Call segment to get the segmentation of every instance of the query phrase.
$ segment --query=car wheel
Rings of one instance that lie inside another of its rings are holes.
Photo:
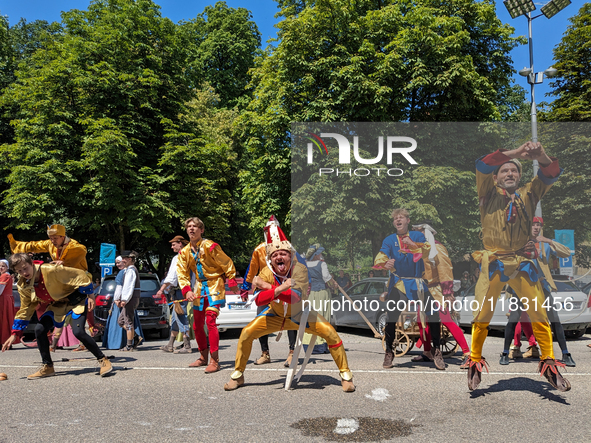
[[[570,330],[564,331],[566,340],[567,339],[576,339],[580,338],[585,334],[586,330],[585,329],[581,329],[579,330]]]

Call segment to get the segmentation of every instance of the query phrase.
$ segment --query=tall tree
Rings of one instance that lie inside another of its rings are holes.
[[[246,87],[250,79],[249,70],[254,64],[255,55],[261,44],[261,35],[249,11],[244,8],[229,8],[225,2],[218,2],[211,6],[206,6],[203,12],[191,21],[181,23],[181,31],[188,42],[189,53],[187,70],[195,87],[204,87],[203,82],[208,83],[216,92],[219,98],[218,106],[224,107],[245,106],[249,98]]]
[[[551,103],[548,119],[552,121],[591,121],[591,3],[585,3],[576,15],[568,19],[571,23],[560,42],[554,49],[554,66],[558,72],[556,78],[550,85],[553,89],[549,94],[557,98]]]
[[[281,212],[289,221],[289,187],[290,123],[312,121],[488,121],[502,119],[500,107],[503,96],[496,91],[509,87],[513,70],[508,52],[521,41],[510,37],[514,29],[499,22],[493,1],[454,0],[352,1],[337,0],[296,1],[282,0],[277,47],[268,49],[252,71],[253,100],[240,120],[248,155],[255,160],[241,176],[244,197],[253,209],[251,216],[253,224],[260,224],[269,212]],[[473,166],[458,155],[454,162]]]
[[[4,168],[10,172],[7,179],[10,187],[3,195],[4,208],[15,228],[26,228],[61,217],[100,235],[101,239],[115,241],[121,248],[145,246],[151,238],[159,238],[161,233],[170,231],[171,217],[166,204],[167,195],[161,191],[162,179],[157,167],[159,148],[165,144],[163,118],[175,118],[190,94],[183,70],[186,54],[172,21],[161,17],[159,7],[150,0],[95,0],[86,11],[74,10],[63,13],[63,33],[57,38],[47,40],[17,72],[18,80],[6,89],[1,104],[19,107],[15,125],[16,143],[3,146]]]
[[[550,151],[558,157],[564,172],[552,191],[543,203],[543,208],[549,228],[574,229],[578,263],[590,261],[589,248],[584,246],[582,242],[591,241],[591,161],[589,157],[591,142],[591,132],[586,123],[591,122],[591,3],[585,3],[574,17],[569,19],[571,23],[560,42],[554,49],[554,66],[557,70],[557,76],[550,85],[553,89],[550,94],[556,98],[549,106],[549,110],[541,115],[542,119],[551,122],[573,122],[556,125],[546,124],[542,127],[549,136]]]

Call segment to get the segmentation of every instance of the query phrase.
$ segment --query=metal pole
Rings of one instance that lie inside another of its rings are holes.
[[[531,74],[527,77],[531,85],[531,122],[532,142],[536,143],[538,141],[537,124],[537,112],[535,98],[535,83],[536,77],[534,69],[533,47],[532,26],[532,21],[531,12],[526,15],[528,22],[528,32],[530,64]],[[533,170],[534,178],[537,174],[539,168],[537,160],[533,160]],[[541,203],[538,202],[535,213],[535,216],[542,217]]]

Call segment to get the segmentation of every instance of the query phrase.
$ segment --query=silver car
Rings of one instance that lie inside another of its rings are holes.
[[[582,336],[591,324],[591,310],[589,294],[584,293],[571,281],[564,276],[554,276],[557,291],[552,293],[554,300],[554,305],[564,329],[567,338],[577,338]],[[470,328],[473,317],[471,303],[475,306],[474,296],[475,284],[462,293],[456,293],[456,306],[462,309],[456,309],[460,314],[460,327]],[[491,329],[504,330],[510,310],[511,299],[503,291],[498,299],[490,325]]]

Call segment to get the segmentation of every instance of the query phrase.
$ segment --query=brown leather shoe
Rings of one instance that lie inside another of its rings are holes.
[[[446,366],[440,349],[435,349],[434,353],[434,357],[433,361],[436,368],[436,369],[441,370],[445,370]]]
[[[173,346],[165,345],[163,346],[161,346],[160,349],[161,351],[169,353],[173,353],[174,352],[174,348]]]
[[[534,358],[539,359],[540,357],[540,353],[539,349],[536,344],[535,346],[529,346],[526,352],[524,353],[523,354],[523,358]]]
[[[509,352],[509,359],[518,359],[523,358],[523,355],[520,348],[511,348]]]
[[[394,366],[393,363],[394,355],[392,351],[387,351],[385,354],[385,356],[383,364],[383,368],[386,369],[392,368]]]
[[[558,367],[565,367],[565,364],[558,362],[553,359],[546,359],[539,362],[538,370],[541,375],[545,376],[549,383],[555,388],[560,391],[565,392],[570,390],[571,386],[569,382],[561,376],[560,372],[558,371]]]
[[[194,362],[189,365],[189,367],[196,367],[207,366],[208,362],[209,349],[205,349],[205,350],[200,351],[201,357]]]
[[[224,385],[224,390],[229,391],[236,390],[236,389],[244,384],[244,377],[242,374],[240,377],[236,379],[232,379]]]
[[[287,358],[285,362],[284,363],[284,367],[288,367],[291,365],[294,353],[294,350],[290,350]]]
[[[488,366],[486,362],[484,357],[482,357],[480,362],[476,362],[470,359],[468,371],[468,387],[470,391],[477,389],[481,381],[483,367],[488,372]]]
[[[341,380],[342,388],[344,392],[354,392],[355,390],[356,389],[354,384],[353,383],[352,379],[348,381],[346,380]]]
[[[254,363],[255,365],[259,365],[271,363],[270,355],[268,351],[263,351],[260,358],[255,361]]]
[[[412,358],[411,361],[414,362],[432,362],[433,360],[432,354],[429,350],[428,352]]]
[[[82,344],[78,344],[80,345],[76,348],[71,351],[73,352],[78,352],[87,351],[86,347]]]
[[[101,377],[103,377],[107,374],[113,371],[113,368],[108,358],[106,357],[101,358],[103,359],[98,360],[100,364],[100,369],[99,373]]]
[[[220,370],[218,351],[216,351],[211,353],[211,359],[209,365],[205,368],[205,373],[212,373],[216,372]]]
[[[31,380],[41,378],[47,377],[55,375],[55,371],[53,366],[52,366],[45,364],[36,372],[35,373],[28,376],[27,379]]]

